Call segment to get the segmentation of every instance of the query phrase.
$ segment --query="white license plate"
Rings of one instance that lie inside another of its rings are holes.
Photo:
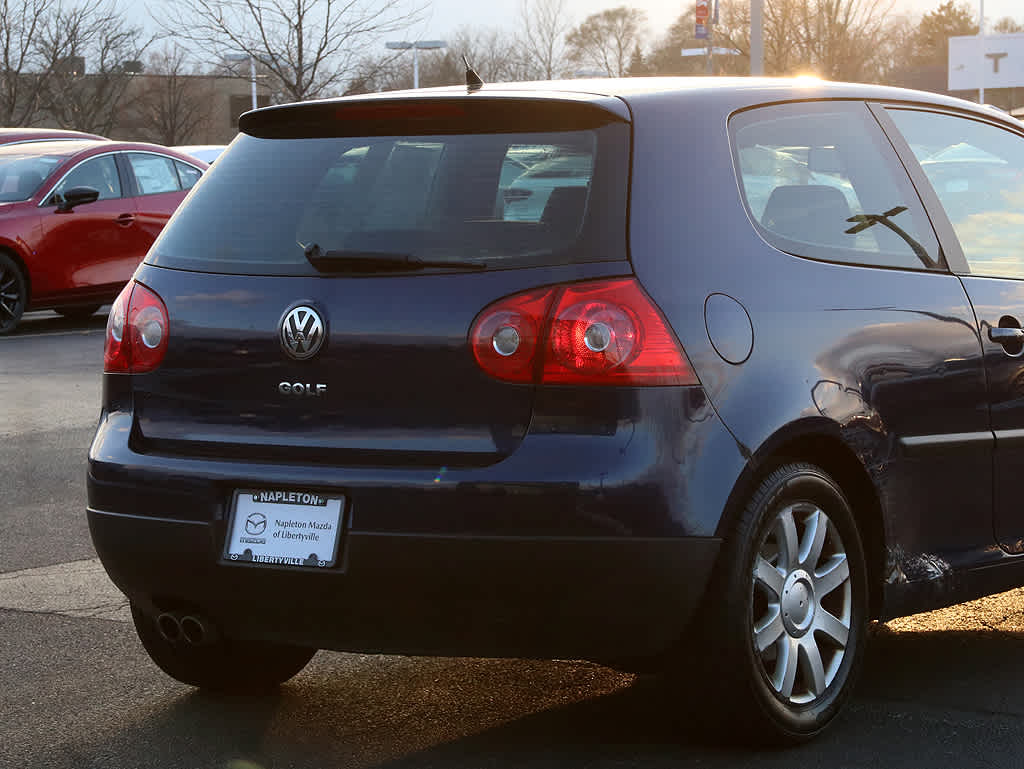
[[[299,490],[264,490],[237,490],[233,499],[224,557],[233,562],[295,567],[329,568],[337,563],[344,498]]]

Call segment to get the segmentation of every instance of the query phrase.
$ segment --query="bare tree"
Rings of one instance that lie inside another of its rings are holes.
[[[716,24],[709,27],[711,40],[695,38],[696,4],[691,2],[686,9],[659,39],[651,47],[649,53],[644,57],[645,73],[655,75],[706,75],[707,65],[704,55],[681,56],[682,49],[706,49],[709,42],[716,46],[721,46],[722,42],[719,37]],[[714,56],[711,61],[714,74],[729,75],[744,75],[749,73],[749,59],[740,55],[729,54]]]
[[[366,54],[350,68],[350,76],[343,95],[363,94],[407,88],[412,86],[412,75],[408,71],[408,66],[403,66],[400,56],[390,53],[375,52]]]
[[[40,36],[40,46],[46,58],[48,77],[43,96],[43,107],[47,114],[62,127],[107,134],[117,121],[117,111],[131,79],[140,67],[140,59],[152,40],[145,38],[142,28],[129,25],[116,5],[95,0],[70,7],[59,5],[53,9]]]
[[[532,69],[520,42],[508,31],[501,29],[480,29],[463,26],[448,37],[446,49],[434,52],[424,60],[421,66],[421,85],[456,85],[465,83],[465,66],[462,57],[466,57],[474,69],[486,83],[528,80],[532,75]]]
[[[187,51],[178,44],[165,44],[163,48],[148,57],[146,74],[136,77],[137,93],[130,103],[132,116],[128,121],[138,134],[152,141],[167,145],[198,143],[198,138],[207,127],[210,117],[209,103],[212,98],[212,79],[202,76],[198,65],[191,61]]]
[[[566,8],[566,0],[522,0],[520,10],[522,46],[533,68],[537,70],[537,76],[549,80],[565,74],[568,52],[566,39],[572,27],[572,19]]]
[[[527,80],[535,77],[535,71],[519,40],[503,29],[463,27],[446,36],[446,49],[422,52],[419,56],[420,87],[465,84],[465,65],[461,57],[465,56],[484,81],[489,83]],[[359,63],[346,94],[350,94],[409,89],[413,87],[412,62],[408,52],[400,52],[399,56],[382,52],[376,55],[367,57]]]
[[[420,10],[407,7],[405,0],[258,0],[177,0],[174,20],[155,19],[161,29],[174,37],[191,42],[195,50],[214,61],[231,52],[246,54],[260,64],[276,83],[280,100],[298,101],[330,95],[344,90],[344,84],[358,74],[357,66],[380,41],[380,36],[403,29],[418,19]],[[248,64],[241,76],[248,77]]]
[[[39,39],[49,17],[52,4],[49,0],[0,0],[0,125],[9,126],[32,125],[41,105],[41,99],[48,77],[46,58],[40,48]]]
[[[591,15],[570,32],[566,40],[569,60],[577,66],[596,68],[613,77],[623,77],[628,71],[633,50],[643,41],[646,15],[642,10],[625,6],[621,6]]]
[[[888,52],[885,42],[892,0],[764,0],[765,70],[767,74],[784,75],[811,73],[833,80],[870,81],[878,79]],[[740,51],[743,57],[749,60],[750,38],[749,1],[732,0],[723,4],[720,23],[716,30],[725,44]]]
[[[1011,17],[1003,17],[993,25],[992,30],[996,34],[1014,34],[1024,32],[1024,23],[1018,22]]]

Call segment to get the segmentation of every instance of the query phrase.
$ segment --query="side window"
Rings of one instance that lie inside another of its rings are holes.
[[[994,125],[964,117],[916,110],[890,109],[889,113],[915,154],[953,226],[972,274],[1024,279],[1024,137]]]
[[[173,161],[178,177],[181,190],[189,190],[196,184],[201,176],[202,172],[193,166],[179,161]]]
[[[126,153],[138,185],[140,194],[143,195],[178,191],[180,187],[173,160],[164,156],[145,153]]]
[[[99,200],[112,199],[122,197],[122,190],[114,155],[104,155],[86,161],[75,168],[57,185],[50,200],[51,204],[55,204],[55,199],[69,189],[84,186],[99,190]]]
[[[800,256],[861,265],[919,269],[944,269],[935,237],[920,200],[895,153],[865,104],[858,102],[822,102],[768,106],[740,113],[730,121],[735,165],[750,215],[764,238],[778,249]]]

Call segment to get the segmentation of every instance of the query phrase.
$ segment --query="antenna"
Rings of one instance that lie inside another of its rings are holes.
[[[466,85],[469,91],[472,92],[479,90],[484,84],[484,82],[471,66],[466,55],[462,55],[463,60],[466,68]]]

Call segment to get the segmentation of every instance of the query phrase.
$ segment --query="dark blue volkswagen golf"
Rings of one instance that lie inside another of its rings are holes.
[[[863,656],[868,623],[964,600],[1024,583],[1024,519],[1015,492],[1024,457],[1024,127],[1007,116],[954,99],[896,89],[803,81],[639,79],[439,89],[266,108],[243,116],[240,135],[179,209],[111,311],[106,337],[103,411],[89,458],[89,520],[95,546],[111,577],[130,599],[141,642],[161,669],[187,684],[224,691],[276,686],[301,670],[318,648],[404,654],[571,657],[673,673],[689,685],[708,670],[733,718],[762,735],[796,741],[821,731],[848,697]]]

